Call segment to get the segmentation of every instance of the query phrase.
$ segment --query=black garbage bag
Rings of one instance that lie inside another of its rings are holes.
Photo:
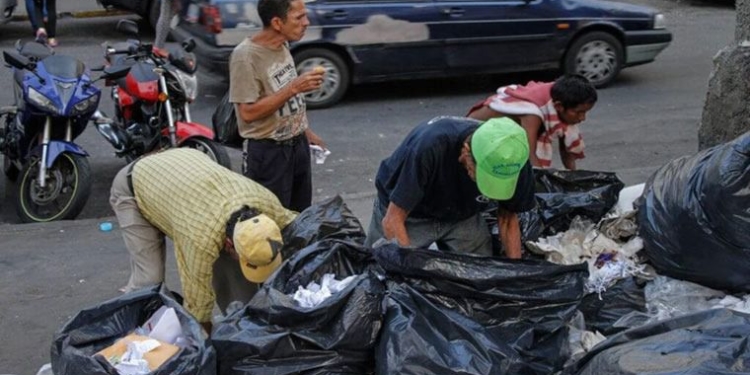
[[[573,218],[577,216],[588,219],[595,223],[599,221],[615,204],[624,185],[614,173],[593,171],[576,170],[534,169],[536,183],[536,201],[542,216],[545,235],[553,235],[567,230]]]
[[[222,99],[212,115],[212,122],[215,134],[214,139],[225,146],[236,148],[241,148],[244,140],[240,135],[238,129],[238,125],[233,103],[229,102],[229,92],[227,92]]]
[[[102,357],[93,355],[111,345],[121,338],[129,334],[142,325],[162,306],[173,307],[181,324],[187,346],[149,375],[210,375],[216,373],[216,356],[210,340],[204,337],[201,325],[180,305],[173,299],[172,294],[164,286],[159,285],[122,295],[94,307],[83,310],[74,317],[55,335],[51,350],[51,362],[53,373],[57,375],[118,375],[117,371]]]
[[[336,240],[326,240],[314,244],[296,253],[276,272],[247,305],[216,325],[212,334],[213,342],[217,352],[220,374],[267,374],[271,375],[296,374],[370,374],[374,366],[373,350],[381,327],[384,312],[383,301],[385,289],[369,250],[355,243]],[[326,273],[334,273],[338,280],[354,275],[355,279],[343,290],[333,295],[316,307],[302,307],[290,296],[301,286],[306,286],[312,281],[319,282]]]
[[[645,254],[660,274],[701,284],[712,288],[741,292],[750,291],[750,195],[750,131],[731,142],[705,150],[692,156],[676,159],[656,171],[647,181],[643,195],[635,202],[638,210],[639,234],[643,239]]]
[[[718,374],[750,374],[747,363],[750,363],[750,348],[747,344],[747,339],[750,335],[750,315],[726,309],[715,309],[684,316],[631,329],[620,333],[597,345],[574,365],[564,371],[565,375],[629,375],[633,374],[646,375],[695,375]]]
[[[597,223],[615,204],[624,185],[614,173],[580,170],[571,171],[567,170],[545,169],[534,168],[534,175],[536,183],[535,208],[529,211],[519,214],[523,242],[530,241],[536,241],[541,237],[548,236],[568,230],[571,222],[577,215]],[[497,236],[498,229],[495,211],[498,205],[490,203],[484,214],[493,235],[493,251],[496,256],[503,253],[502,246]]]
[[[388,291],[386,317],[376,353],[376,374],[550,374],[561,369],[570,354],[567,323],[571,320],[584,293],[584,283],[588,275],[587,265],[561,266],[536,260],[507,261],[500,259],[418,249],[401,249],[390,243],[373,250],[376,260],[386,271]]]
[[[340,239],[363,244],[366,236],[363,228],[360,222],[347,206],[340,196],[336,196],[314,204],[299,214],[296,219],[283,230],[284,247],[281,252],[285,259],[289,257],[295,252],[313,243],[326,239]]]
[[[623,317],[634,312],[647,312],[644,292],[645,284],[635,277],[631,277],[625,279],[619,280],[616,284],[600,294],[596,293],[592,293],[585,296],[580,304],[579,309],[583,314],[587,330],[592,331],[597,331],[606,336],[612,335],[630,327],[619,327],[614,324]]]

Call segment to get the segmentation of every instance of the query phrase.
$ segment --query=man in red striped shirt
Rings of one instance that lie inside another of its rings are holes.
[[[532,81],[525,86],[515,85],[500,87],[495,94],[471,108],[468,117],[483,121],[496,117],[510,117],[526,130],[530,148],[530,161],[533,166],[545,168],[552,166],[553,141],[558,140],[560,154],[564,167],[570,170],[576,170],[576,160],[584,158],[584,143],[577,125],[586,119],[587,112],[591,110],[597,101],[597,92],[585,77],[578,75],[566,75],[553,82],[543,83]]]

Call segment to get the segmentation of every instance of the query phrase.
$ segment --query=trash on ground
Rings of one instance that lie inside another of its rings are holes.
[[[336,280],[336,275],[328,273],[324,275],[320,284],[312,280],[306,287],[299,286],[297,291],[292,296],[295,301],[302,307],[312,308],[317,306],[328,298],[344,289],[355,279],[357,275],[352,275],[347,277],[342,280]]]

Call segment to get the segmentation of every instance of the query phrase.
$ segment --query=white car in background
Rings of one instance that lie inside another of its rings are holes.
[[[9,22],[12,18],[13,13],[15,8],[17,4],[17,0],[0,0],[0,25]]]

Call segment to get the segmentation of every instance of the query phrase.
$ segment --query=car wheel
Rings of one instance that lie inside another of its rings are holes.
[[[595,87],[600,88],[605,86],[612,82],[622,68],[624,59],[622,45],[619,40],[609,33],[597,31],[585,34],[576,39],[566,53],[564,63],[564,70],[566,74],[579,74],[587,78]]]
[[[350,71],[348,66],[338,54],[330,50],[318,48],[312,48],[303,50],[295,54],[294,58],[297,63],[297,68],[298,74],[311,70],[318,66],[322,66],[325,70],[324,81],[320,89],[306,94],[305,101],[308,109],[316,109],[329,107],[337,103],[342,99],[350,84]]]

